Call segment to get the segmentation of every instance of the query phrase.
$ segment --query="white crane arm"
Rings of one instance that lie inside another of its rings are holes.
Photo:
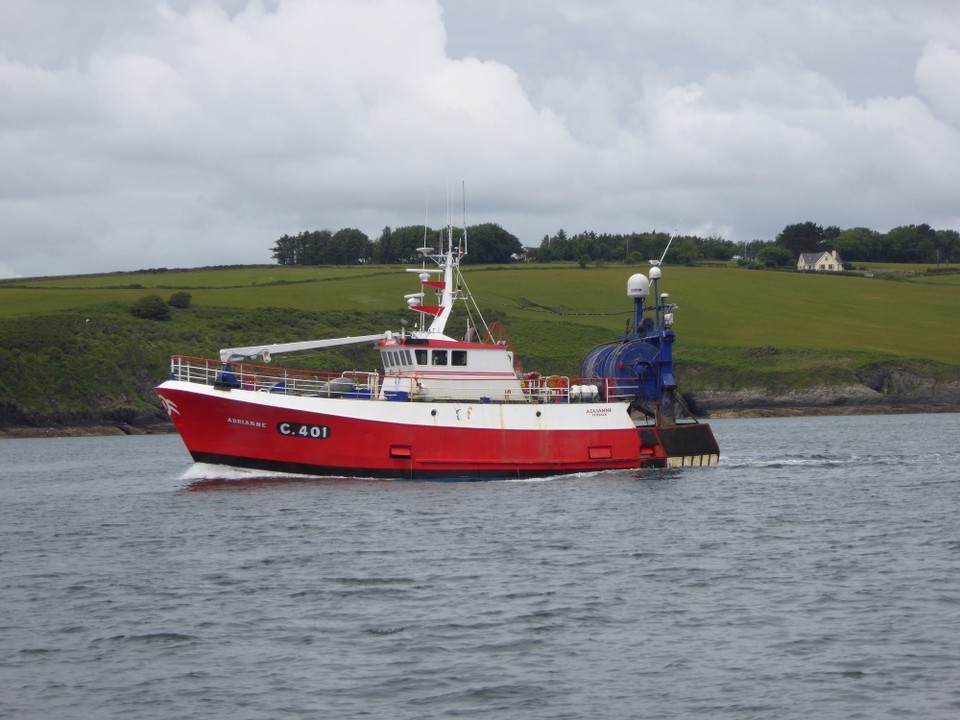
[[[378,341],[388,337],[386,333],[368,335],[296,342],[259,345],[220,349],[220,359],[224,362],[231,362],[260,356],[264,362],[269,362],[270,356],[274,354],[320,349],[345,345],[358,344]]]

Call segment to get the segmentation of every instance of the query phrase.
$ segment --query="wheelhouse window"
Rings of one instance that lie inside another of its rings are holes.
[[[467,351],[463,350],[452,350],[451,353],[451,365],[455,366],[464,367],[467,365]]]
[[[409,350],[391,350],[383,352],[385,366],[389,368],[401,368],[412,363],[412,357]]]
[[[446,366],[448,363],[447,350],[432,350],[432,364],[435,366]]]
[[[416,349],[415,351],[416,361],[418,365],[428,365],[428,351],[425,349]]]

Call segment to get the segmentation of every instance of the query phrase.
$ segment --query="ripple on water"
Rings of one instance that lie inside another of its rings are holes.
[[[956,434],[957,418],[813,418],[771,422],[721,421],[713,426],[724,452],[719,468],[578,475],[533,481],[450,484],[239,475],[223,478],[191,465],[175,437],[0,444],[5,469],[0,481],[0,604],[0,716],[23,718],[370,717],[676,718],[955,717],[960,710],[960,614],[958,480],[960,450],[941,441]]]

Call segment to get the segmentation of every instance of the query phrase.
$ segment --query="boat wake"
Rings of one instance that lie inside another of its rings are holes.
[[[180,480],[186,482],[193,482],[213,480],[223,481],[259,479],[291,479],[304,476],[290,473],[283,473],[260,470],[254,470],[237,467],[206,463],[195,463],[180,476]]]
[[[222,465],[203,463],[195,463],[180,476],[179,481],[185,483],[185,489],[192,491],[204,491],[222,489],[236,489],[271,486],[288,484],[339,483],[369,482],[379,480],[374,478],[346,478],[338,476],[315,476],[300,474],[248,469]]]
[[[726,469],[753,468],[768,468],[775,469],[788,467],[809,468],[839,468],[851,466],[863,467],[880,465],[888,466],[910,465],[914,460],[906,455],[888,455],[867,456],[855,455],[826,455],[788,456],[776,458],[768,457],[751,458],[747,457],[734,458],[726,456],[721,456],[721,463]]]
[[[222,489],[237,489],[290,484],[380,482],[410,482],[406,480],[396,479],[331,476],[318,476],[251,469],[207,463],[195,463],[178,478],[189,491],[204,491]],[[567,480],[595,479],[600,478],[623,479],[623,470],[611,471],[588,471],[537,477],[517,478],[504,478],[486,482],[515,483],[543,483]],[[468,478],[433,478],[415,480],[411,482],[442,483],[464,483],[473,481]],[[655,473],[634,470],[630,475],[635,479],[644,479],[649,476],[669,474],[671,470],[660,470]]]

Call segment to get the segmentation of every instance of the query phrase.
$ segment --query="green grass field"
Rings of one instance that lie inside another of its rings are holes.
[[[0,281],[0,425],[55,425],[111,422],[144,423],[164,417],[152,388],[166,376],[170,354],[215,357],[220,347],[362,334],[400,328],[402,319],[412,324],[416,315],[406,308],[403,295],[417,290],[416,277],[399,267],[316,268],[265,266],[27,279]],[[859,371],[892,363],[941,380],[960,381],[960,290],[955,275],[912,274],[890,279],[748,270],[735,267],[665,267],[660,289],[677,305],[675,362],[682,391],[763,387],[772,391],[857,382]],[[634,315],[624,288],[631,272],[650,270],[618,264],[584,269],[571,265],[471,266],[463,272],[486,320],[503,322],[524,369],[578,376],[584,353],[594,345],[616,339]],[[282,357],[277,364],[338,370],[379,368],[376,353],[364,346]],[[150,293],[166,298],[180,289],[192,294],[191,307],[174,310],[168,322],[133,318],[130,305]],[[464,327],[455,315],[448,332],[456,336]]]
[[[894,282],[882,279],[723,268],[665,267],[660,287],[677,304],[676,327],[681,344],[709,348],[752,348],[770,346],[782,349],[864,353],[960,364],[960,287],[954,283],[960,275],[935,276],[912,282]],[[268,267],[36,279],[0,283],[0,316],[11,317],[71,311],[83,313],[112,312],[151,292],[165,298],[180,288],[192,293],[192,307],[289,308],[310,311],[396,312],[397,320],[405,314],[402,295],[416,290],[415,277],[398,267],[309,268],[272,266]],[[573,332],[568,344],[614,336],[624,329],[633,307],[625,295],[626,278],[634,271],[647,269],[612,264],[602,268],[524,265],[465,268],[465,277],[483,312],[502,315],[518,352]],[[563,315],[521,306],[524,298],[541,306],[565,306]],[[571,354],[581,354],[584,348],[571,348]],[[178,316],[171,323],[186,322]]]

